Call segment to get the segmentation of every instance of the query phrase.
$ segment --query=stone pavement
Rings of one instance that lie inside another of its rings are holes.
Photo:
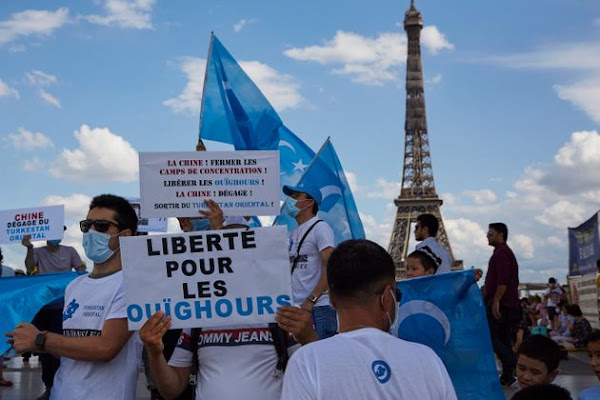
[[[43,385],[41,381],[41,368],[37,357],[32,357],[28,363],[23,363],[21,357],[17,357],[5,363],[4,377],[14,382],[14,386],[10,387],[0,387],[0,400],[35,400],[43,391]],[[555,381],[556,384],[564,387],[571,392],[574,400],[577,400],[577,394],[583,389],[600,383],[592,372],[591,368],[589,365],[587,353],[583,352],[574,352],[570,354],[569,360],[562,360],[560,367],[561,372]],[[146,381],[142,372],[138,380],[138,384],[136,400],[148,400],[150,397],[149,392],[146,387]],[[518,388],[514,387],[505,389],[504,393],[509,400]]]

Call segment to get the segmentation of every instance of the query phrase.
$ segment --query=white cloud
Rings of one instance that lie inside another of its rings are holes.
[[[530,236],[523,234],[517,234],[513,236],[509,236],[510,243],[513,247],[516,257],[526,259],[530,259],[534,258],[534,244],[533,240]]]
[[[33,157],[33,158],[29,160],[25,160],[23,163],[22,168],[24,171],[33,172],[37,172],[42,171],[45,167],[45,162],[43,161],[38,157]]]
[[[239,22],[234,25],[233,29],[235,32],[239,32],[243,30],[247,25],[255,22],[257,20],[253,19],[241,19]]]
[[[442,50],[454,50],[454,45],[447,40],[444,34],[440,32],[436,26],[427,26],[422,29],[421,34],[421,42],[424,47],[428,49],[431,54],[438,54]]]
[[[22,127],[19,128],[17,133],[12,133],[8,134],[6,138],[2,140],[12,145],[15,149],[24,150],[32,150],[39,149],[50,148],[54,147],[53,143],[48,137],[43,134],[39,132],[34,133]]]
[[[153,7],[156,0],[103,0],[102,5],[106,13],[105,15],[90,15],[85,18],[90,22],[96,24],[108,26],[116,25],[122,28],[152,29],[152,22],[151,20]]]
[[[350,76],[352,81],[363,84],[380,86],[387,82],[399,82],[399,75],[398,70],[399,66],[405,64],[407,49],[407,42],[406,35],[398,33],[382,33],[373,39],[354,33],[339,30],[332,39],[326,40],[323,46],[316,45],[300,48],[292,48],[284,51],[284,55],[297,60],[317,62],[324,65],[333,64],[342,66],[330,70],[334,74]],[[449,49],[453,47],[435,27],[426,27],[424,30],[423,45],[435,54],[444,49]]]
[[[456,259],[463,259],[464,267],[469,268],[473,263],[477,267],[485,267],[491,254],[491,250],[486,239],[487,226],[483,227],[478,223],[467,218],[444,218],[444,224],[454,255]]]
[[[438,74],[434,76],[428,81],[432,84],[438,84],[442,82],[442,75],[440,74]]]
[[[41,87],[45,87],[55,85],[58,83],[56,76],[44,72],[40,70],[34,70],[30,72],[27,72],[25,76],[28,83],[34,86]]]
[[[20,97],[19,92],[15,89],[11,87],[0,79],[0,98],[3,97],[13,97],[17,99],[21,98]]]
[[[41,90],[40,88],[39,93],[40,98],[49,104],[50,104],[58,108],[62,108],[61,104],[58,99],[49,93],[42,89]]]
[[[600,67],[600,44],[594,42],[588,43],[580,43],[557,43],[529,52],[489,57],[483,61],[509,68],[522,69],[565,69],[576,70],[597,71]]]
[[[49,195],[42,200],[41,205],[47,206],[56,205],[65,205],[65,220],[72,221],[79,221],[85,218],[89,209],[89,205],[92,199],[91,197],[83,194],[75,193],[67,197],[56,195]]]
[[[478,191],[471,190],[463,191],[464,195],[471,199],[475,204],[488,204],[497,201],[497,196],[492,190],[488,189],[476,190]]]
[[[138,153],[129,143],[120,136],[113,133],[107,128],[92,128],[83,124],[80,129],[73,134],[81,146],[75,150],[64,149],[60,155],[53,163],[54,167],[49,170],[54,177],[63,178],[77,182],[110,181],[130,182],[138,179]]]
[[[0,21],[0,45],[14,40],[21,36],[25,37],[30,35],[43,36],[49,36],[55,30],[59,28],[68,22],[68,8],[61,8],[53,12],[42,10],[27,10],[12,14],[9,20]]]
[[[541,215],[537,216],[536,220],[546,225],[558,228],[579,225],[586,217],[586,208],[579,204],[573,203],[567,200],[560,200],[543,210]]]
[[[401,184],[398,182],[390,182],[381,177],[376,179],[375,185],[374,189],[372,186],[360,191],[362,192],[366,192],[366,198],[374,198],[391,199],[396,198],[400,194]]]
[[[300,86],[292,76],[281,73],[267,65],[256,61],[240,61],[239,63],[242,68],[254,82],[277,111],[298,107],[306,102],[299,92]],[[187,83],[182,93],[176,97],[165,100],[162,104],[177,112],[198,113],[200,109],[206,63],[205,59],[189,57],[183,57],[178,60],[180,69],[187,77]]]
[[[600,124],[600,79],[589,79],[570,85],[555,85],[554,89],[557,93],[560,99],[568,101],[585,112],[591,119]]]

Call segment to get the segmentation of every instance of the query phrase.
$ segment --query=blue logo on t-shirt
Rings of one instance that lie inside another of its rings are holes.
[[[73,299],[69,304],[63,314],[63,321],[65,321],[72,317],[75,311],[79,308],[79,304],[77,302],[76,304],[76,299]]]
[[[391,375],[391,370],[389,366],[385,361],[381,360],[377,360],[372,363],[371,368],[376,378],[381,384],[385,383],[390,379]]]

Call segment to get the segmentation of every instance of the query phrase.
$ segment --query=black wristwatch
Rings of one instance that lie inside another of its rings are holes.
[[[319,296],[315,295],[312,293],[311,292],[307,298],[311,303],[316,304],[319,298],[320,298],[320,294]]]
[[[40,352],[44,352],[45,350],[46,334],[49,332],[45,331],[41,331],[36,337],[35,340],[35,345]]]

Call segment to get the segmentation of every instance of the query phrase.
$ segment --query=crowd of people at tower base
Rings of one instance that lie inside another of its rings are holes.
[[[137,235],[137,215],[127,200],[113,195],[97,195],[92,201],[86,218],[80,222],[85,254],[94,264],[90,273],[75,278],[66,289],[63,303],[46,305],[32,322],[23,321],[5,335],[17,353],[40,353],[46,390],[38,399],[135,399],[139,364],[143,358],[153,399],[389,399],[457,399],[452,382],[442,361],[429,347],[403,340],[388,333],[396,320],[400,294],[396,285],[396,267],[390,255],[380,246],[368,240],[349,240],[334,246],[332,229],[317,216],[321,199],[320,190],[309,186],[283,187],[287,198],[284,211],[299,223],[288,239],[294,306],[282,306],[276,314],[276,323],[267,325],[233,326],[216,329],[170,329],[171,318],[159,310],[137,332],[128,331],[119,238]],[[600,381],[600,332],[593,331],[576,304],[567,304],[563,290],[552,278],[543,297],[518,298],[518,263],[507,243],[508,229],[504,223],[491,223],[487,234],[488,242],[494,249],[482,289],[494,351],[502,364],[501,384],[512,385],[516,380],[521,388],[512,399],[570,399],[569,392],[552,384],[565,349],[587,349],[594,372]],[[436,240],[439,223],[435,215],[425,214],[418,216],[415,228],[416,249],[406,257],[406,279],[449,272],[453,261],[448,253]],[[75,250],[54,241],[35,249],[28,237],[21,243],[27,247],[26,271],[40,274],[86,268]],[[217,203],[209,200],[198,218],[179,218],[182,231],[248,228],[247,218],[225,218]],[[579,399],[600,399],[600,385],[580,392]],[[3,278],[15,272],[2,265]],[[0,387],[12,384],[3,378],[0,367]],[[477,280],[482,276],[474,271]]]

